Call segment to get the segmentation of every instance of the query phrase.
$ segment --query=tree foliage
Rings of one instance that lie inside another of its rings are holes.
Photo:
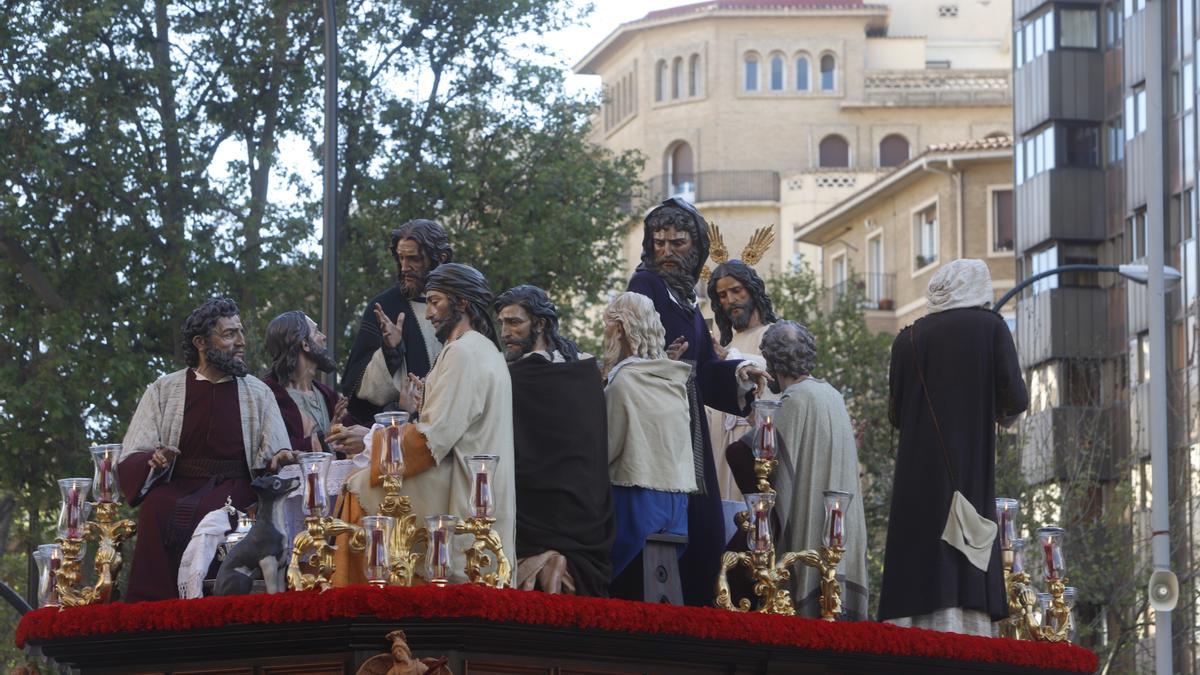
[[[261,366],[261,335],[267,319],[296,307],[319,316],[320,272],[314,225],[320,213],[320,199],[302,162],[289,161],[279,148],[299,144],[320,161],[322,22],[319,4],[286,0],[141,0],[0,2],[0,272],[0,475],[23,516],[14,532],[21,547],[43,542],[58,499],[52,479],[88,472],[87,444],[120,438],[146,383],[178,366],[179,327],[189,310],[210,294],[231,295],[240,303],[254,366]],[[395,269],[386,248],[389,229],[412,217],[431,217],[446,223],[460,260],[479,266],[497,287],[538,282],[568,307],[609,287],[618,265],[620,205],[633,190],[641,161],[633,154],[617,156],[586,143],[593,102],[565,93],[562,74],[536,46],[538,34],[566,25],[580,12],[566,2],[461,0],[454,2],[345,0],[339,4],[339,305],[334,332],[344,355],[364,301],[391,283]]]

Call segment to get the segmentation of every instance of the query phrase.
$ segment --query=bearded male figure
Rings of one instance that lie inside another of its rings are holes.
[[[367,428],[357,425],[345,414],[346,399],[339,399],[333,389],[316,379],[316,374],[332,372],[336,365],[326,346],[326,337],[313,320],[302,311],[290,311],[278,316],[268,324],[266,332],[266,349],[272,365],[263,380],[272,390],[284,421],[293,450],[297,452],[321,452],[327,449],[344,454],[355,454],[362,449],[361,437],[367,432]],[[345,435],[353,437],[357,442],[331,444],[322,442],[335,424],[344,426]]]
[[[751,266],[740,260],[735,259],[719,265],[713,270],[706,288],[719,334],[719,351],[724,350],[723,357],[729,359],[747,359],[762,367],[766,367],[760,351],[760,343],[768,327],[777,320],[763,281]],[[746,418],[721,412],[710,408],[707,412],[715,464],[722,499],[742,502],[743,496],[725,459],[725,449],[749,429]],[[776,395],[764,393],[759,398],[776,399]]]
[[[557,309],[542,289],[525,284],[501,293],[495,304],[512,385],[517,507],[516,534],[518,586],[524,589],[607,597],[611,568],[609,555],[613,540],[612,497],[609,489],[604,389],[596,360],[559,333]]]
[[[252,472],[272,466],[289,447],[287,432],[271,389],[249,373],[244,360],[245,338],[235,302],[225,298],[211,298],[193,311],[184,324],[182,346],[188,368],[162,376],[146,388],[124,438],[119,474],[121,488],[131,506],[138,507],[138,530],[126,602],[178,598],[177,579],[181,557],[199,520],[231,499],[233,506],[243,511],[257,500],[250,484]]]
[[[425,287],[427,300],[426,317],[435,329],[437,339],[445,344],[426,378],[421,410],[409,410],[417,416],[401,430],[405,469],[401,494],[410,497],[413,512],[422,523],[427,515],[450,514],[465,520],[474,513],[471,485],[466,459],[474,455],[496,455],[499,460],[492,482],[495,527],[509,561],[515,560],[515,498],[512,387],[491,314],[493,297],[481,272],[460,263],[445,263],[429,274]],[[368,468],[351,476],[337,506],[340,519],[355,523],[364,515],[378,513],[383,494],[380,460],[368,433],[367,442]],[[335,584],[365,583],[361,554],[351,555],[348,546],[339,546]],[[455,537],[451,547],[452,583],[464,582],[465,551],[472,537]]]
[[[648,535],[660,533],[683,535],[689,533],[689,494],[695,492],[698,485],[694,468],[688,390],[691,366],[668,358],[664,350],[664,329],[652,302],[640,293],[628,292],[620,294],[606,307],[603,364],[607,384],[605,392],[608,424],[608,470],[612,486],[616,535],[612,550],[613,578],[611,590],[614,597],[645,601],[642,556]]]
[[[395,409],[399,398],[409,385],[410,377],[425,377],[443,345],[436,337],[433,326],[425,317],[427,308],[425,293],[427,276],[441,264],[452,261],[453,252],[444,229],[432,220],[417,219],[408,221],[392,232],[389,249],[398,266],[397,283],[371,300],[364,311],[359,330],[349,356],[342,380],[343,391],[349,398],[348,412],[356,419],[368,424],[376,414],[386,409]],[[333,441],[351,440],[334,435]]]
[[[721,556],[726,544],[724,518],[704,405],[730,414],[747,415],[753,397],[747,395],[757,381],[760,390],[764,388],[765,372],[751,362],[738,359],[721,360],[715,350],[709,331],[696,303],[695,287],[709,250],[708,226],[699,212],[684,200],[672,198],[652,210],[645,218],[642,259],[629,284],[628,290],[647,296],[651,299],[664,327],[671,355],[693,365],[693,372],[688,384],[690,422],[695,476],[700,492],[690,497],[688,507],[688,547],[681,561],[680,569],[685,603],[692,605],[711,605]]]

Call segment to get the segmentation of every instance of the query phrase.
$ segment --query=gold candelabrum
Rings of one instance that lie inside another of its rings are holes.
[[[770,484],[769,476],[776,464],[773,451],[774,442],[763,442],[760,432],[764,428],[773,440],[775,428],[769,419],[756,414],[755,471],[760,492],[745,496],[747,510],[737,515],[738,527],[748,535],[749,551],[741,552],[727,551],[721,557],[721,566],[716,579],[716,607],[734,611],[751,611],[752,605],[749,598],[742,598],[734,605],[728,574],[734,567],[744,567],[754,582],[754,592],[758,600],[758,612],[766,614],[796,615],[796,607],[786,586],[792,575],[791,566],[798,562],[815,569],[821,576],[821,620],[836,621],[841,614],[841,586],[838,582],[838,566],[845,551],[844,516],[853,496],[850,492],[828,491],[823,495],[826,506],[826,523],[821,548],[776,554],[774,539],[770,534],[770,513],[775,503],[775,491]]]
[[[1044,560],[1042,565],[1048,594],[1039,594],[1033,586],[1031,576],[1025,569],[1022,558],[1025,541],[1015,536],[1015,524],[1019,506],[1016,500],[1005,498],[996,498],[996,506],[1006,594],[1009,616],[1000,622],[999,629],[1001,637],[1050,642],[1070,642],[1073,620],[1071,615],[1075,589],[1067,587],[1062,551],[1063,529],[1053,526],[1039,528],[1037,534]]]
[[[136,534],[136,522],[118,517],[120,493],[118,479],[118,469],[122,448],[120,444],[93,445],[89,450],[94,466],[93,478],[66,478],[58,481],[62,499],[57,528],[61,559],[53,578],[60,608],[110,602],[113,597],[117,578],[123,564],[121,545]],[[94,559],[96,582],[90,586],[81,586],[84,543],[90,540],[98,545]],[[93,492],[95,502],[87,502],[88,492]],[[87,518],[94,507],[95,520]]]
[[[352,551],[363,551],[364,546],[361,527],[329,516],[313,514],[305,517],[305,530],[297,534],[294,540],[287,573],[288,587],[293,590],[305,590],[318,589],[323,591],[332,587],[332,577],[335,570],[335,554],[338,547],[328,540],[344,534],[350,534],[349,545]]]
[[[295,537],[288,573],[289,586],[294,589],[328,588],[335,569],[336,545],[330,544],[330,538],[348,534],[345,540],[351,551],[364,553],[367,581],[374,586],[410,586],[418,582],[418,570],[423,557],[426,563],[425,582],[445,586],[451,575],[452,550],[451,537],[456,534],[471,534],[475,539],[465,553],[465,573],[470,582],[503,588],[511,583],[512,569],[499,535],[494,529],[492,481],[499,458],[494,455],[478,455],[465,458],[472,474],[473,516],[462,520],[446,514],[425,518],[437,524],[423,527],[408,497],[400,494],[405,470],[401,440],[408,415],[399,411],[377,414],[371,437],[372,452],[378,463],[385,495],[375,516],[364,516],[360,526],[328,517],[325,478],[332,457],[326,453],[306,453],[299,456],[305,496],[306,530]],[[417,550],[423,545],[425,554]]]
[[[493,516],[495,503],[492,485],[499,459],[497,455],[475,455],[465,458],[472,477],[472,495],[473,515],[456,523],[454,533],[460,535],[471,534],[475,539],[465,552],[465,572],[470,582],[500,588],[510,586],[512,578],[512,566],[504,552],[499,533],[492,527],[496,521]],[[494,568],[489,572],[484,572],[489,568]]]
[[[297,458],[300,465],[304,497],[305,529],[295,536],[287,572],[288,587],[293,590],[326,590],[332,587],[332,577],[335,571],[335,554],[338,547],[329,540],[348,533],[350,550],[364,550],[364,540],[361,527],[330,516],[326,484],[326,479],[332,456],[329,452],[301,453]]]
[[[133,520],[116,518],[118,504],[111,502],[96,503],[96,519],[85,523],[82,537],[61,537],[57,539],[62,551],[62,560],[56,576],[57,590],[60,606],[64,608],[109,602],[112,598],[115,582],[123,563],[120,549],[123,542],[136,534],[136,525]],[[92,540],[98,544],[94,562],[96,581],[94,585],[80,587],[83,548],[85,540]]]
[[[387,539],[388,557],[391,570],[388,581],[388,585],[409,586],[413,585],[415,575],[423,555],[415,550],[418,545],[428,542],[428,531],[420,525],[419,519],[413,512],[410,500],[407,496],[400,496],[401,476],[385,475],[382,480],[386,495],[380,505],[379,515],[393,518],[395,522]]]
[[[495,518],[475,516],[455,524],[455,533],[460,535],[469,534],[474,536],[474,542],[465,550],[465,572],[470,582],[498,588],[508,587],[511,581],[512,571],[511,564],[504,552],[499,535],[493,527]],[[494,571],[484,572],[487,568],[492,567],[494,562]]]

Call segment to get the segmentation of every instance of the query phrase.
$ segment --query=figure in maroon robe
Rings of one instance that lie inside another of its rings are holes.
[[[216,298],[207,301],[191,314],[184,326],[186,369],[163,376],[150,385],[140,401],[124,440],[119,476],[122,490],[131,505],[138,507],[138,529],[126,602],[177,598],[179,561],[199,520],[231,499],[234,506],[243,511],[256,501],[250,485],[251,474],[279,461],[289,446],[285,428],[270,388],[249,374],[244,360],[245,340],[236,305],[229,299]]]

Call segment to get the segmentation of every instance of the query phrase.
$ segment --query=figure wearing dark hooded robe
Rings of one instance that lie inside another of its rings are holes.
[[[690,497],[688,507],[688,546],[680,562],[684,599],[688,605],[712,605],[721,556],[726,544],[724,517],[704,406],[742,417],[749,414],[752,397],[740,388],[737,373],[743,362],[739,360],[719,360],[708,328],[695,300],[695,286],[709,251],[708,225],[696,209],[683,200],[672,198],[650,212],[645,218],[642,260],[631,279],[627,290],[648,296],[653,302],[665,329],[668,346],[680,338],[687,342],[687,349],[679,358],[693,365],[693,376],[689,383],[689,395],[694,467],[700,492]],[[669,226],[689,233],[692,243],[690,252],[666,265],[655,259],[653,232]]]

